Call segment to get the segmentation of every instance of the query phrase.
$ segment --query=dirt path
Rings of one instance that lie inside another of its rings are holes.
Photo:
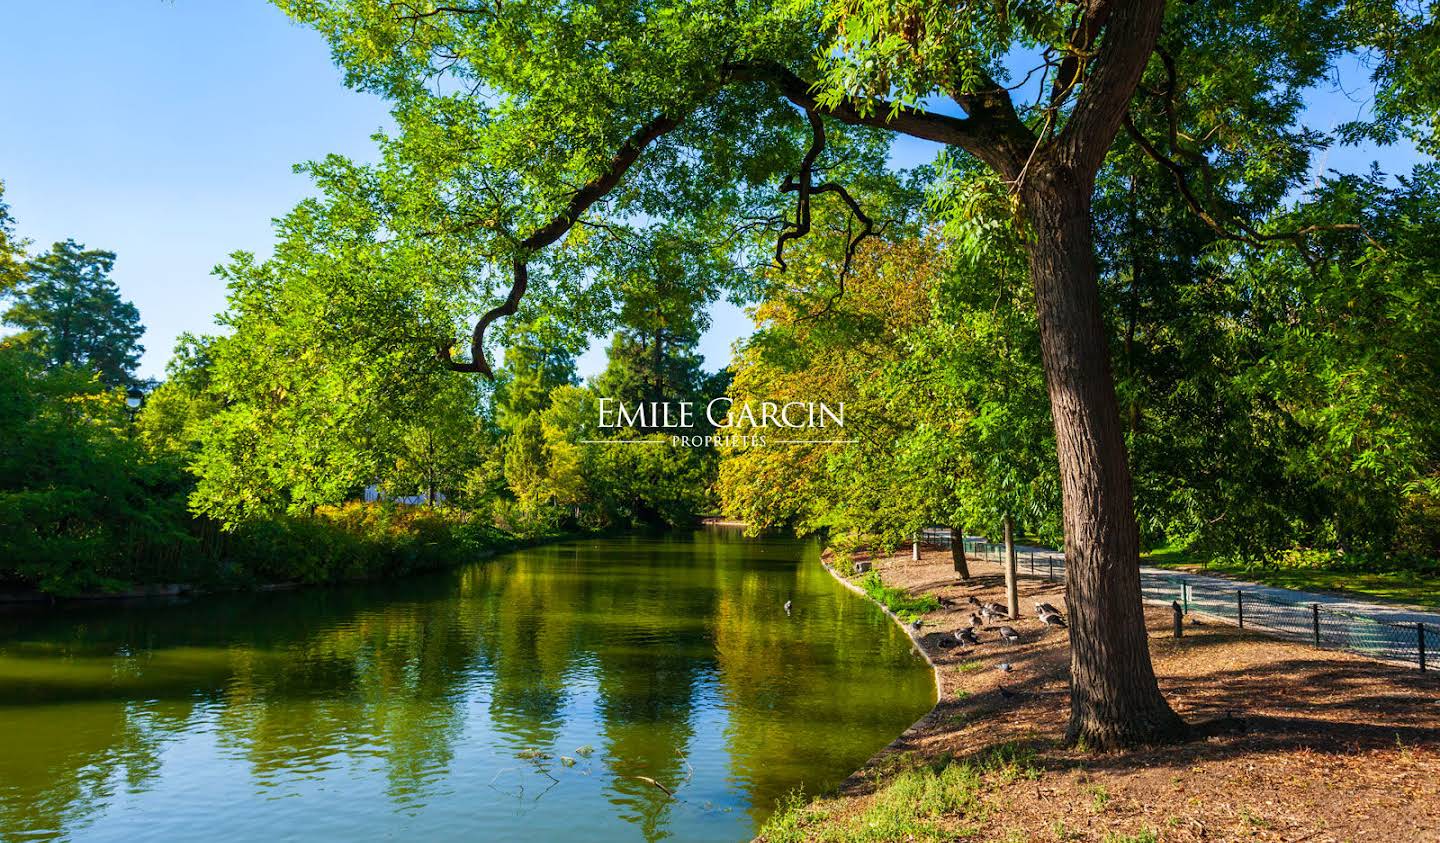
[[[980,628],[980,645],[957,646],[953,631],[970,624],[968,597],[1003,603],[1003,582],[991,565],[976,563],[970,583],[957,582],[946,551],[926,551],[918,563],[908,556],[872,560],[887,584],[935,594],[950,606],[926,616],[917,638],[941,673],[944,693],[935,710],[854,776],[841,796],[825,805],[834,822],[862,813],[896,771],[982,758],[999,746],[1024,749],[1035,775],[1008,779],[984,793],[983,840],[1345,841],[1349,840],[1440,841],[1440,678],[1339,652],[1320,651],[1215,623],[1186,627],[1184,638],[1173,639],[1169,611],[1147,608],[1152,654],[1162,689],[1181,715],[1194,722],[1232,713],[1244,719],[1246,731],[1158,749],[1112,754],[1092,753],[1061,745],[1068,709],[1068,639],[1064,630],[1047,628],[1029,615],[1009,622],[1022,636],[1018,644],[1005,644],[991,628]],[[1021,605],[1028,610],[1037,599],[1063,605],[1060,585],[1021,578]],[[949,817],[955,835],[975,827],[976,815]]]

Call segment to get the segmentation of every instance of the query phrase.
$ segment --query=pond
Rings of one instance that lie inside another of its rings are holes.
[[[433,575],[375,585],[197,598],[181,602],[0,612],[0,840],[348,840],[377,839],[737,841],[749,838],[787,792],[830,789],[931,707],[935,699],[932,675],[902,632],[872,604],[838,586],[818,563],[815,544],[782,537],[747,539],[731,529],[571,541],[513,553]]]

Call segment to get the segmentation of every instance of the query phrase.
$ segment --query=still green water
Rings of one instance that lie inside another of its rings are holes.
[[[749,838],[785,793],[831,788],[927,710],[935,700],[932,676],[905,636],[872,604],[844,590],[817,563],[815,545],[786,538],[743,539],[735,530],[711,530],[572,542],[514,553],[431,576],[378,585],[206,598],[179,603],[0,612],[0,840],[430,840],[735,841]],[[651,777],[673,791],[672,798],[638,776]]]

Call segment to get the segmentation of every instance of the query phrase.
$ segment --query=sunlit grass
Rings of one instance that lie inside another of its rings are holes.
[[[769,843],[788,843],[792,841],[856,841],[860,843],[889,843],[893,841],[947,841],[978,835],[991,810],[984,798],[988,784],[997,786],[1040,776],[1032,750],[1007,744],[992,751],[980,763],[943,761],[935,765],[904,770],[891,776],[859,813],[841,813],[837,802],[807,802],[802,793],[794,793],[784,799],[757,839]]]
[[[1271,586],[1300,590],[1350,593],[1392,602],[1440,609],[1440,574],[1412,570],[1368,571],[1330,567],[1309,567],[1257,564],[1249,565],[1238,562],[1210,559],[1183,549],[1165,547],[1147,554],[1142,559],[1143,563],[1160,567],[1191,569]]]
[[[878,572],[871,571],[858,582],[869,597],[884,606],[903,620],[909,621],[920,615],[938,610],[939,606],[938,598],[931,594],[912,596],[904,588],[885,586]]]
[[[1158,843],[1159,838],[1153,830],[1147,829],[1141,831],[1132,835],[1126,835],[1113,832],[1108,832],[1104,839],[1104,843]]]

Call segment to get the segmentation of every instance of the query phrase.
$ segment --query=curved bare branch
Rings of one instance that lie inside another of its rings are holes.
[[[517,244],[512,266],[512,283],[506,299],[499,305],[483,314],[474,327],[471,337],[471,361],[465,362],[452,360],[450,343],[442,344],[436,355],[448,368],[457,371],[476,372],[493,379],[493,371],[485,357],[483,345],[485,331],[496,319],[515,314],[528,285],[528,258],[536,251],[552,244],[565,235],[588,209],[611,192],[648,146],[659,138],[677,128],[684,118],[661,114],[643,125],[623,143],[602,172],[576,190],[564,209]]]

